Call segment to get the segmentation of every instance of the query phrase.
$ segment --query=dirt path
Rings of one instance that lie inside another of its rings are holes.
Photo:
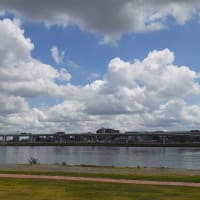
[[[163,181],[156,181],[138,180],[132,180],[120,179],[102,178],[85,177],[81,177],[63,176],[56,176],[38,175],[32,175],[14,174],[0,174],[0,178],[8,178],[27,179],[40,179],[57,180],[76,181],[86,181],[93,182],[112,183],[130,184],[149,185],[153,185],[172,186],[177,186],[196,187],[200,187],[200,183],[196,183],[180,182],[175,182],[169,181],[171,182]]]

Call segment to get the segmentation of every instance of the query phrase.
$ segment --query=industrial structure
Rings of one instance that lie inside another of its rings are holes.
[[[169,145],[173,146],[178,145],[200,145],[200,130],[184,131],[175,131],[167,132],[163,131],[139,132],[126,132],[122,133],[118,130],[101,128],[95,132],[97,133],[73,133],[57,132],[53,134],[33,134],[29,133],[11,134],[6,134],[0,135],[0,145],[134,145],[152,145],[165,146]]]

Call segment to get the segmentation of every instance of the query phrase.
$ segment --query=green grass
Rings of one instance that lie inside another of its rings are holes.
[[[70,181],[31,180],[31,179],[26,180],[18,179],[7,179],[3,178],[5,179],[0,179],[0,199],[5,200],[70,200],[133,200],[200,200],[200,192],[199,188],[186,187],[158,186],[131,185],[124,184],[102,183]]]
[[[88,173],[76,172],[72,172],[52,171],[25,171],[6,170],[2,170],[1,169],[0,174],[6,174],[4,173],[13,174],[23,174],[42,175],[47,175],[54,176],[52,175],[63,176],[67,176],[86,177],[93,177],[104,178],[123,179],[143,180],[168,181],[183,182],[193,182],[197,183],[200,182],[200,176],[195,175],[188,175],[170,174],[170,173],[167,175],[155,175],[147,174],[143,175],[131,174],[121,174],[101,173]]]

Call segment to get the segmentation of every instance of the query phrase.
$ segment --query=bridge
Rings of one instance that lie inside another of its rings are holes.
[[[57,132],[53,134],[34,134],[30,133],[10,134],[4,134],[0,135],[0,145],[35,145],[46,144],[57,145],[61,144],[66,145],[101,145],[105,144],[116,145],[133,145],[148,144],[160,145],[191,144],[200,144],[200,131],[196,130],[192,131],[178,131],[166,132],[160,131],[148,132],[150,131],[142,132],[126,132],[122,133],[114,131],[114,132],[111,131],[107,132],[105,131],[93,133],[73,133]]]

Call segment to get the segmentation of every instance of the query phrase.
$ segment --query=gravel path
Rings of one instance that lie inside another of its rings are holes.
[[[0,174],[0,178],[8,178],[27,179],[40,179],[57,180],[76,181],[86,181],[93,182],[112,183],[130,184],[149,185],[153,185],[172,186],[177,186],[196,187],[200,187],[200,183],[196,183],[180,182],[175,182],[169,181],[171,182],[163,181],[156,181],[138,180],[132,180],[120,179],[102,178],[84,177],[63,176],[56,176],[38,175],[32,175],[14,174]]]

